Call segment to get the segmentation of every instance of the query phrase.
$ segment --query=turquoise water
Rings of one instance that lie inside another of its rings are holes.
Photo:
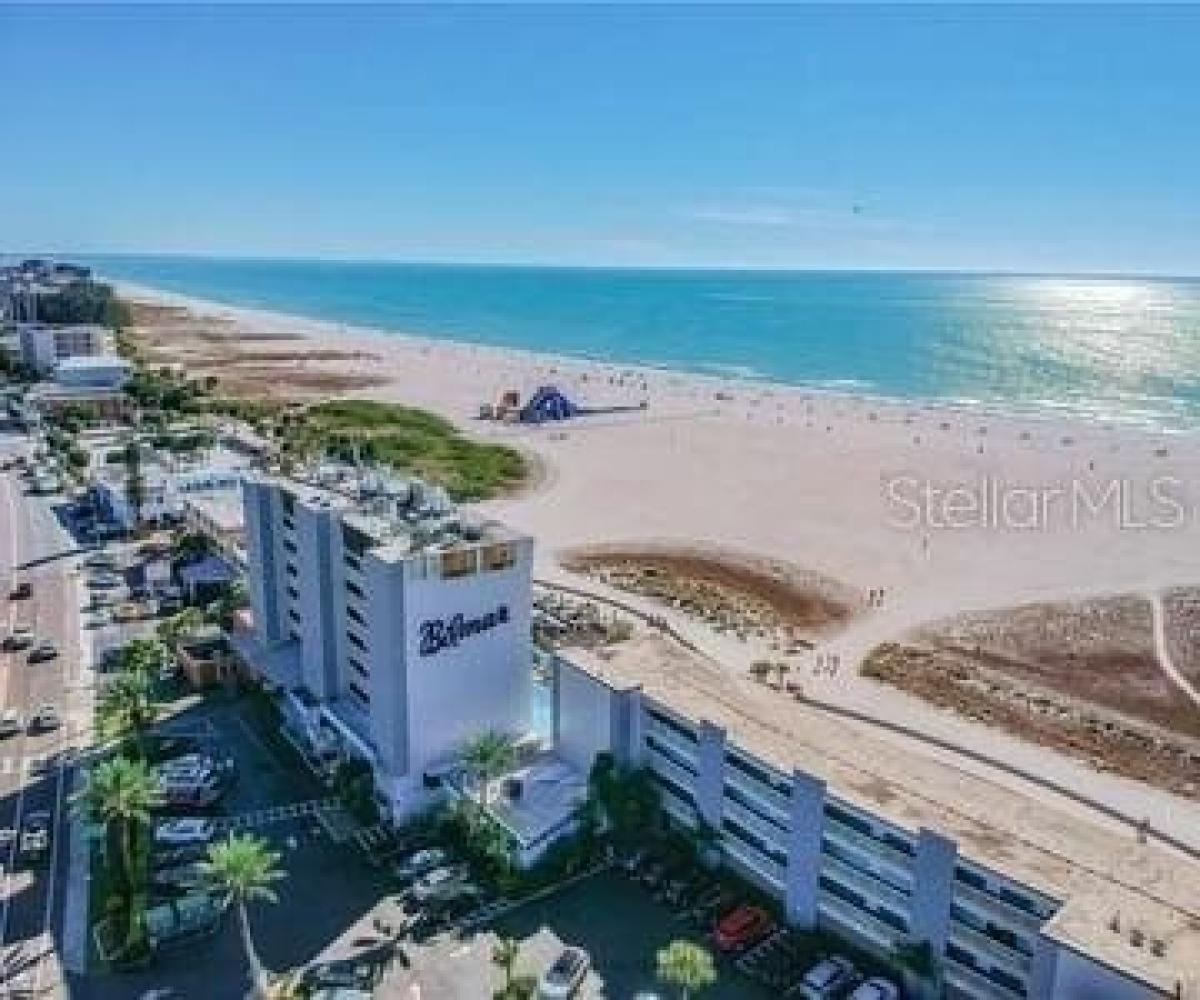
[[[107,256],[90,260],[102,274],[174,292],[345,323],[480,343],[804,385],[847,388],[893,397],[1079,411],[1112,419],[1179,427],[1200,426],[1200,280],[939,274],[610,270]]]

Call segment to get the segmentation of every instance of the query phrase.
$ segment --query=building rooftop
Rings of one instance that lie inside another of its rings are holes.
[[[302,471],[289,478],[275,477],[272,481],[291,492],[303,503],[339,512],[345,524],[360,531],[374,543],[373,554],[386,561],[400,561],[414,554],[433,554],[498,542],[518,539],[522,536],[496,521],[473,521],[464,517],[441,487],[432,486],[420,479],[399,477],[374,469],[363,469],[341,464],[322,464]]]
[[[1200,996],[1200,861],[1154,843],[1139,843],[1135,833],[1123,834],[1014,789],[872,734],[862,725],[853,725],[748,680],[733,677],[720,666],[657,635],[641,634],[626,642],[598,649],[563,649],[559,655],[616,690],[637,689],[688,719],[708,721],[724,729],[729,740],[787,775],[798,769],[824,779],[831,794],[914,833],[925,827],[956,840],[961,856],[1061,901],[1062,907],[1046,927],[1048,937],[1172,995]]]

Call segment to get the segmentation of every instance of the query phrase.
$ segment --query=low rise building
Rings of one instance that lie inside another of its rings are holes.
[[[72,388],[87,389],[120,390],[128,380],[133,369],[130,362],[115,355],[106,354],[98,355],[88,354],[69,357],[57,363],[54,368],[54,381],[60,386]]]
[[[70,358],[101,356],[110,352],[110,333],[104,326],[89,324],[55,325],[40,323],[19,323],[17,327],[17,334],[20,342],[22,362],[30,369],[41,374],[47,374],[53,371],[58,364]]]
[[[902,944],[927,945],[950,1000],[1192,1000],[1200,996],[1200,860],[1111,829],[1060,806],[977,775],[802,705],[774,690],[751,688],[719,667],[657,636],[641,636],[603,649],[570,649],[557,655],[554,674],[556,742],[560,756],[582,769],[602,751],[627,766],[647,769],[660,790],[664,811],[678,827],[711,829],[728,865],[779,900],[793,925],[825,930],[887,958]]]

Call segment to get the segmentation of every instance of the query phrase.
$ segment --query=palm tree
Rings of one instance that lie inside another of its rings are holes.
[[[478,813],[481,818],[486,810],[488,785],[493,780],[513,768],[517,760],[516,744],[512,736],[506,733],[495,731],[488,731],[477,736],[467,742],[462,749],[460,758],[463,765],[476,782],[478,789]]]
[[[172,646],[185,636],[196,631],[204,625],[205,621],[203,613],[197,607],[188,607],[167,619],[159,625],[156,631],[160,641]]]
[[[657,953],[657,977],[666,984],[678,987],[681,1000],[687,1000],[691,993],[697,992],[714,984],[718,978],[711,954],[702,947],[686,940],[676,940]]]
[[[271,885],[286,876],[278,866],[280,854],[270,849],[266,841],[253,835],[230,834],[226,840],[209,846],[207,860],[201,863],[203,883],[224,900],[225,905],[236,907],[242,942],[250,971],[251,993],[257,1000],[264,1000],[270,995],[271,987],[270,975],[259,958],[251,935],[246,904],[254,901],[277,902],[277,896]]]
[[[97,707],[97,714],[102,732],[114,739],[130,738],[139,758],[144,756],[144,737],[158,717],[158,707],[153,698],[153,679],[148,673],[137,670],[120,673],[104,690]]]
[[[157,639],[146,638],[130,640],[121,651],[119,669],[122,674],[136,674],[153,680],[168,660],[168,652],[162,642]]]
[[[511,993],[513,986],[513,970],[519,954],[519,942],[510,936],[499,940],[494,947],[492,953],[492,961],[503,970],[505,979],[503,995],[507,997]]]
[[[120,881],[131,895],[135,873],[134,856],[137,834],[150,824],[152,812],[163,802],[157,775],[144,761],[117,756],[99,764],[88,774],[84,788],[72,799],[76,814],[105,823],[108,843],[120,860],[121,872]]]

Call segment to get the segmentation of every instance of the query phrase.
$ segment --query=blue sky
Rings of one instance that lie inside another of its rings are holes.
[[[411,7],[0,7],[0,89],[5,95],[0,248],[12,251],[149,252],[672,266],[893,267],[1200,273],[1200,8],[1021,8]]]

